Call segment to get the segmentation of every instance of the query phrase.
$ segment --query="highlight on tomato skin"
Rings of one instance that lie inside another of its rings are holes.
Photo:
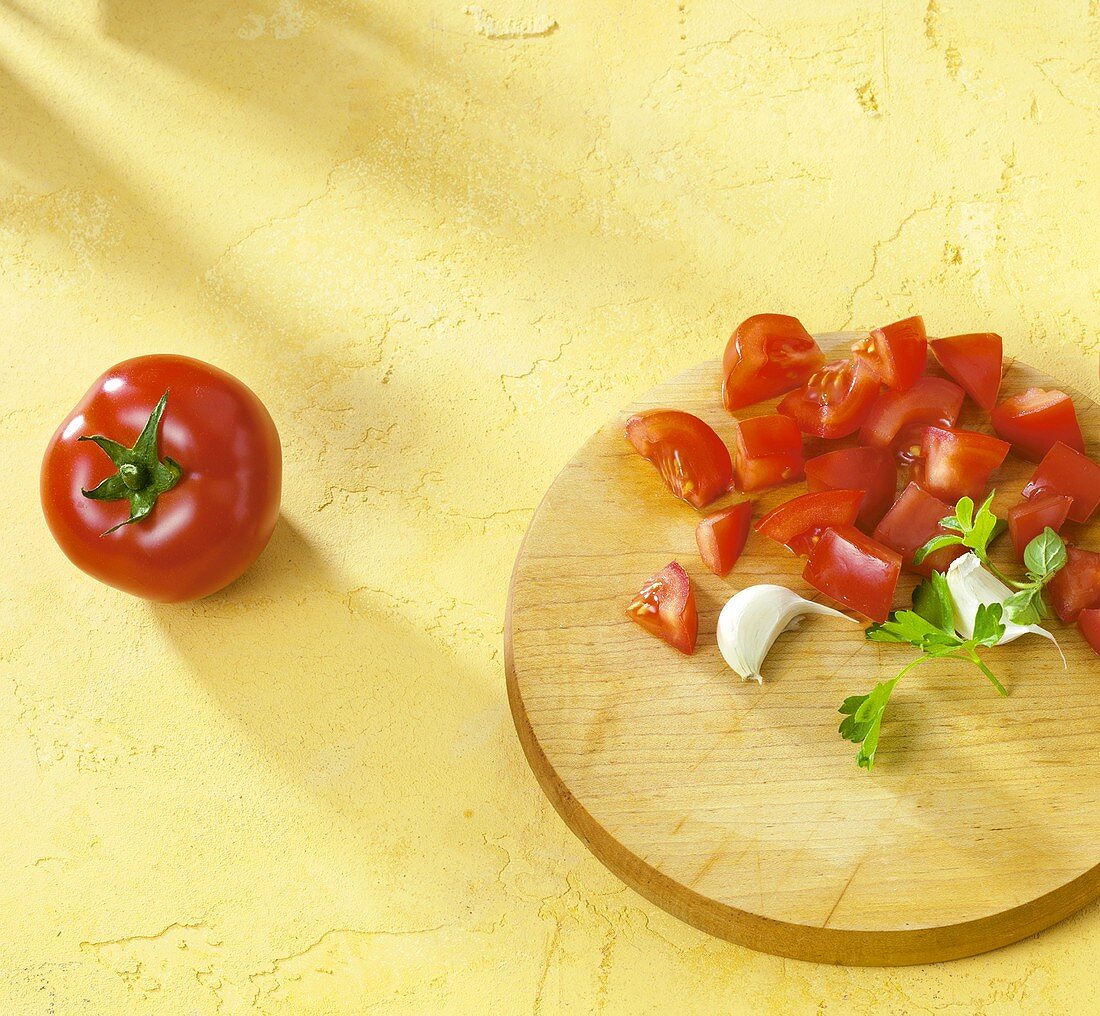
[[[805,468],[808,488],[811,492],[832,489],[858,489],[864,493],[854,525],[866,532],[871,533],[894,501],[897,487],[897,471],[893,457],[887,449],[869,447],[854,447],[825,453],[807,461]]]
[[[963,429],[928,427],[923,435],[920,459],[913,464],[912,476],[925,490],[949,504],[955,504],[964,496],[970,497],[976,502],[980,502],[991,474],[1003,463],[1011,448],[1009,444],[991,436]]]
[[[801,495],[783,503],[761,518],[754,527],[757,532],[786,547],[798,556],[809,556],[826,528],[853,526],[865,493],[858,489],[838,490],[830,489]]]
[[[827,528],[815,546],[803,572],[804,580],[840,603],[875,621],[883,622],[888,618],[901,569],[901,556],[853,527]]]
[[[813,374],[803,386],[787,394],[777,406],[777,412],[792,418],[803,433],[827,439],[841,438],[856,432],[863,424],[880,390],[880,385],[876,375],[861,361],[849,359],[829,363]]]
[[[1075,622],[1083,610],[1100,608],[1100,554],[1073,546],[1067,546],[1067,562],[1052,578],[1046,588],[1055,611],[1061,620],[1067,623]]]
[[[873,330],[864,338],[852,344],[851,348],[855,357],[865,363],[888,388],[896,390],[909,389],[925,371],[927,362],[927,338],[923,319],[919,316],[913,316]]]
[[[1067,518],[1074,499],[1065,495],[1051,494],[1044,497],[1022,500],[1008,511],[1007,520],[1009,533],[1018,561],[1023,562],[1025,548],[1029,542],[1049,527],[1055,532],[1059,533]]]
[[[698,618],[694,594],[688,574],[678,562],[673,561],[644,584],[626,609],[627,616],[641,627],[686,655],[692,655],[696,646],[698,631]]]
[[[696,537],[701,559],[706,567],[718,577],[726,577],[738,560],[744,548],[751,525],[752,501],[744,501],[706,516],[696,526]]]
[[[967,333],[932,340],[930,344],[933,353],[946,373],[959,383],[979,406],[988,411],[993,410],[1000,387],[1003,367],[1003,345],[1001,337],[994,333]]]
[[[1100,656],[1100,608],[1082,609],[1078,616],[1077,623],[1080,631],[1097,656]]]
[[[1040,461],[1058,441],[1082,453],[1085,449],[1084,441],[1073,403],[1069,396],[1058,390],[1045,390],[1033,387],[1007,399],[995,407],[991,414],[992,427],[999,436],[1010,443],[1019,454],[1033,461]]]
[[[626,438],[642,456],[653,464],[672,494],[698,509],[702,509],[733,488],[733,467],[729,450],[713,428],[696,416],[679,410],[655,409],[633,415],[626,423]]]
[[[742,492],[752,492],[800,479],[804,476],[804,457],[801,431],[789,418],[776,413],[737,421],[735,428],[734,476],[736,488]]]
[[[1068,495],[1072,500],[1068,515],[1070,521],[1081,523],[1087,522],[1100,504],[1100,465],[1082,453],[1060,442],[1056,442],[1039,464],[1022,492],[1025,499],[1032,499],[1052,494]]]
[[[954,508],[922,489],[918,484],[910,482],[874,530],[873,539],[901,554],[905,570],[927,577],[934,571],[945,572],[953,560],[965,553],[966,549],[960,545],[942,548],[926,556],[920,565],[913,565],[914,552],[936,536],[945,535],[950,532],[940,525],[941,520],[954,515]]]
[[[748,318],[737,327],[728,342],[723,357],[723,405],[730,411],[757,403],[785,393],[805,382],[824,362],[824,355],[816,342],[796,317],[779,314],[758,314]]]
[[[872,405],[860,431],[859,440],[862,445],[888,448],[903,462],[910,462],[918,455],[924,428],[928,426],[954,427],[958,419],[965,396],[963,389],[950,381],[932,376],[925,376],[918,379],[909,389],[902,391],[888,390],[879,395]]]

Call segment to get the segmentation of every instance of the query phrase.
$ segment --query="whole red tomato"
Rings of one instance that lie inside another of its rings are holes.
[[[250,389],[226,372],[196,359],[167,354],[138,357],[119,364],[102,374],[61,424],[48,444],[42,466],[40,486],[43,511],[54,538],[71,562],[100,581],[146,599],[170,602],[200,598],[220,589],[244,573],[267,544],[279,514],[281,486],[281,449],[277,430],[265,407]]]

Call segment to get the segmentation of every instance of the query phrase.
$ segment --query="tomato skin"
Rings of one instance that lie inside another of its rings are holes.
[[[930,427],[923,433],[921,458],[914,466],[913,477],[926,491],[953,505],[962,497],[968,496],[977,502],[981,501],[990,475],[1004,460],[1010,450],[1009,444],[991,436],[961,429]]]
[[[636,450],[656,467],[672,494],[698,509],[702,509],[730,490],[733,483],[733,469],[729,451],[715,431],[702,420],[689,413],[668,409],[657,409],[635,414],[626,423],[626,437]]]
[[[1100,609],[1083,609],[1079,614],[1077,624],[1082,634],[1097,655],[1100,656]]]
[[[931,348],[944,370],[959,383],[979,406],[989,411],[994,408],[1001,383],[1003,360],[1003,345],[1001,337],[994,333],[969,333],[932,340]]]
[[[873,330],[867,337],[856,342],[851,347],[854,355],[865,363],[888,388],[895,390],[909,389],[925,371],[927,359],[927,338],[923,319],[917,315]]]
[[[993,410],[991,416],[992,425],[998,436],[1010,442],[1019,454],[1033,461],[1040,461],[1058,440],[1082,454],[1085,449],[1083,437],[1072,401],[1064,392],[1031,388],[1004,401]]]
[[[923,490],[918,484],[910,482],[874,530],[873,538],[901,555],[906,570],[928,577],[933,570],[945,572],[952,561],[966,552],[965,548],[958,546],[942,548],[929,555],[918,565],[913,564],[914,552],[936,536],[950,532],[939,524],[942,519],[953,515],[954,508]]]
[[[864,495],[855,524],[866,532],[871,532],[894,501],[897,485],[897,470],[892,456],[885,449],[864,447],[835,450],[816,457],[806,462],[807,483],[809,491],[856,489],[863,491]]]
[[[743,551],[751,525],[752,501],[744,501],[700,519],[696,529],[696,537],[701,559],[709,570],[720,577],[728,575]]]
[[[109,585],[145,599],[168,602],[197,599],[221,589],[242,574],[266,546],[278,518],[281,492],[281,448],[278,433],[265,407],[248,387],[221,369],[188,357],[161,354],[134,358],[114,366],[98,378],[57,429],[46,448],[40,476],[41,501],[48,526],[61,549],[78,568]],[[81,435],[103,435],[130,447],[156,404],[166,391],[170,392],[160,427],[159,454],[179,461],[184,473],[178,485],[160,496],[148,517],[103,536],[106,530],[129,517],[128,501],[93,501],[82,494],[116,471],[108,456],[92,442],[78,442]]]
[[[730,411],[781,395],[803,383],[824,363],[824,355],[813,338],[795,317],[777,314],[758,314],[747,319],[738,326],[727,343],[723,358],[723,404]]]
[[[859,440],[861,444],[874,447],[889,448],[903,461],[911,461],[915,456],[912,447],[919,448],[925,426],[953,427],[957,421],[965,395],[959,386],[947,380],[931,376],[920,377],[909,389],[902,391],[886,390],[872,404],[861,430]]]
[[[844,437],[855,432],[863,423],[880,389],[876,375],[861,361],[846,360],[830,363],[813,374],[803,386],[787,394],[777,407],[777,411],[792,418],[803,433],[828,439]]]
[[[734,471],[736,487],[743,492],[751,492],[799,479],[804,476],[804,462],[801,433],[790,418],[776,414],[739,420],[736,425]]]
[[[803,579],[842,604],[875,621],[884,622],[888,617],[901,568],[900,555],[852,527],[827,528],[814,548],[803,572]]]
[[[851,526],[854,522],[864,495],[860,489],[836,490],[829,489],[798,496],[778,506],[759,520],[755,527],[757,532],[785,546],[798,556],[809,556],[825,528]]]
[[[1054,576],[1046,586],[1052,605],[1061,620],[1068,623],[1076,621],[1081,611],[1100,607],[1100,554],[1071,546],[1067,546],[1067,562]]]
[[[1024,499],[1010,509],[1007,516],[1009,533],[1018,560],[1022,562],[1024,558],[1024,551],[1028,543],[1048,527],[1059,533],[1066,520],[1073,499],[1063,495],[1052,494],[1030,500]]]
[[[697,608],[689,576],[680,564],[673,561],[646,582],[627,608],[626,614],[640,626],[686,655],[692,655],[696,645],[698,630]]]
[[[1061,494],[1073,498],[1068,515],[1069,520],[1080,523],[1088,521],[1100,503],[1100,465],[1083,454],[1060,442],[1056,442],[1040,463],[1022,492],[1024,498],[1031,499],[1051,494]]]

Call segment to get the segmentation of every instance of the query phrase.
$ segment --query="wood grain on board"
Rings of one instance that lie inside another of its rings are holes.
[[[932,663],[904,679],[891,700],[873,773],[855,766],[856,747],[837,735],[839,702],[895,675],[915,651],[863,640],[863,625],[808,617],[801,632],[782,635],[766,661],[764,686],[742,681],[724,664],[713,638],[718,611],[735,590],[766,580],[820,598],[801,578],[803,562],[754,532],[731,576],[720,580],[701,566],[695,542],[696,512],[670,495],[653,468],[624,441],[623,424],[631,411],[662,406],[685,409],[708,421],[731,446],[733,418],[720,406],[720,363],[715,359],[659,386],[598,431],[558,475],[532,521],[515,567],[506,630],[507,681],[512,711],[525,753],[541,785],[570,827],[611,870],[654,903],[703,930],[753,948],[791,957],[838,963],[888,965],[949,959],[996,948],[1047,927],[1100,895],[1100,662],[1074,628],[1050,622],[1066,653],[1066,669],[1051,643],[1033,636],[987,652],[987,658],[1011,694],[1003,700],[976,669],[960,662]],[[674,558],[686,566],[695,587],[700,619],[698,650],[686,658],[627,620],[623,610],[643,581]],[[1007,360],[1001,398],[1033,385],[1062,388],[1073,395],[1091,456],[1100,454],[1100,406],[1037,369]],[[1014,454],[994,476],[999,514],[1015,503],[1034,466]],[[798,482],[755,496],[754,519],[806,488]],[[991,432],[987,414],[967,400],[958,426]],[[1100,523],[1064,531],[1085,547],[1100,548]],[[846,351],[849,334],[818,336],[827,353]],[[914,580],[903,576],[894,605],[907,607]],[[1006,536],[994,559],[1014,569]],[[739,412],[743,417],[773,411],[774,401]],[[826,449],[826,442],[806,439],[807,457]]]

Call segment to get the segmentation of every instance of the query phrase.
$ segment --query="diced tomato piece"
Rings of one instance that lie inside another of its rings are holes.
[[[1082,610],[1100,608],[1100,553],[1069,546],[1067,550],[1067,563],[1055,574],[1046,587],[1055,610],[1061,620],[1068,623],[1075,621]]]
[[[867,532],[872,531],[894,500],[897,484],[897,471],[892,455],[885,449],[866,447],[833,450],[807,461],[805,468],[808,488],[811,492],[824,490],[855,489],[863,491],[864,495],[855,525]]]
[[[813,338],[795,317],[777,314],[759,314],[748,318],[737,327],[727,344],[723,358],[723,403],[729,411],[778,396],[804,383],[824,362],[824,355]]]
[[[756,531],[787,547],[797,555],[808,557],[826,527],[853,526],[864,495],[861,490],[830,490],[798,496],[778,506],[759,520],[755,527]]]
[[[1025,391],[1004,401],[992,411],[991,420],[995,432],[1002,438],[1010,442],[1019,454],[1034,461],[1040,461],[1058,440],[1079,452],[1084,452],[1084,441],[1072,400],[1062,391],[1030,388]]]
[[[749,492],[800,479],[804,476],[804,462],[801,434],[795,424],[785,416],[774,414],[737,421],[735,431],[734,474],[737,488],[743,492]]]
[[[852,527],[827,528],[814,547],[803,573],[803,578],[813,586],[845,605],[876,621],[885,621],[890,610],[901,567],[901,559],[898,554]]]
[[[815,372],[803,386],[787,394],[777,407],[778,411],[792,418],[804,433],[824,438],[840,438],[855,432],[862,425],[880,389],[876,375],[861,361],[845,360],[831,363]]]
[[[744,501],[705,517],[696,526],[696,537],[701,558],[708,569],[720,577],[725,577],[737,561],[745,545],[751,524],[752,501]]]
[[[924,428],[928,426],[953,427],[957,421],[964,398],[964,391],[952,382],[934,376],[926,376],[918,379],[912,387],[903,391],[888,390],[877,397],[871,408],[860,432],[860,444],[891,449],[902,461],[909,462],[918,455]]]
[[[1080,612],[1077,619],[1078,626],[1083,635],[1096,654],[1100,657],[1100,609],[1085,609]]]
[[[914,565],[913,558],[916,551],[934,537],[946,534],[950,531],[942,527],[940,521],[954,514],[954,508],[925,491],[918,484],[910,482],[873,532],[874,539],[898,552],[907,570],[929,577],[933,570],[945,572],[952,561],[967,551],[961,546],[945,547],[927,556],[920,565]]]
[[[930,493],[953,505],[964,496],[969,496],[977,502],[982,499],[989,476],[1004,460],[1010,450],[1008,443],[987,435],[960,429],[929,427],[923,434],[920,459],[914,464],[913,478]]]
[[[1023,490],[1023,497],[1030,499],[1052,494],[1061,494],[1071,497],[1073,501],[1067,517],[1074,522],[1087,522],[1100,503],[1100,465],[1082,453],[1058,441],[1044,457]]]
[[[1067,517],[1073,499],[1064,495],[1052,494],[1044,497],[1038,497],[1031,500],[1025,499],[1009,509],[1007,518],[1009,532],[1018,560],[1022,562],[1024,551],[1029,542],[1049,527],[1059,533]]]
[[[1001,383],[1003,352],[1001,336],[993,333],[970,333],[932,340],[931,347],[944,370],[961,385],[977,404],[987,410],[993,410]]]
[[[902,390],[910,388],[925,371],[927,358],[927,338],[923,319],[919,316],[914,316],[874,330],[865,338],[854,343],[851,348],[856,357],[864,361],[876,375],[881,382],[891,389]]]
[[[627,609],[627,615],[646,630],[687,655],[692,655],[697,641],[698,621],[694,594],[689,577],[681,565],[673,561],[645,583]]]
[[[702,420],[688,413],[676,410],[658,409],[635,414],[626,423],[626,437],[637,451],[655,466],[671,492],[697,509],[702,509],[731,489],[733,482],[732,462],[728,449],[714,430]]]

